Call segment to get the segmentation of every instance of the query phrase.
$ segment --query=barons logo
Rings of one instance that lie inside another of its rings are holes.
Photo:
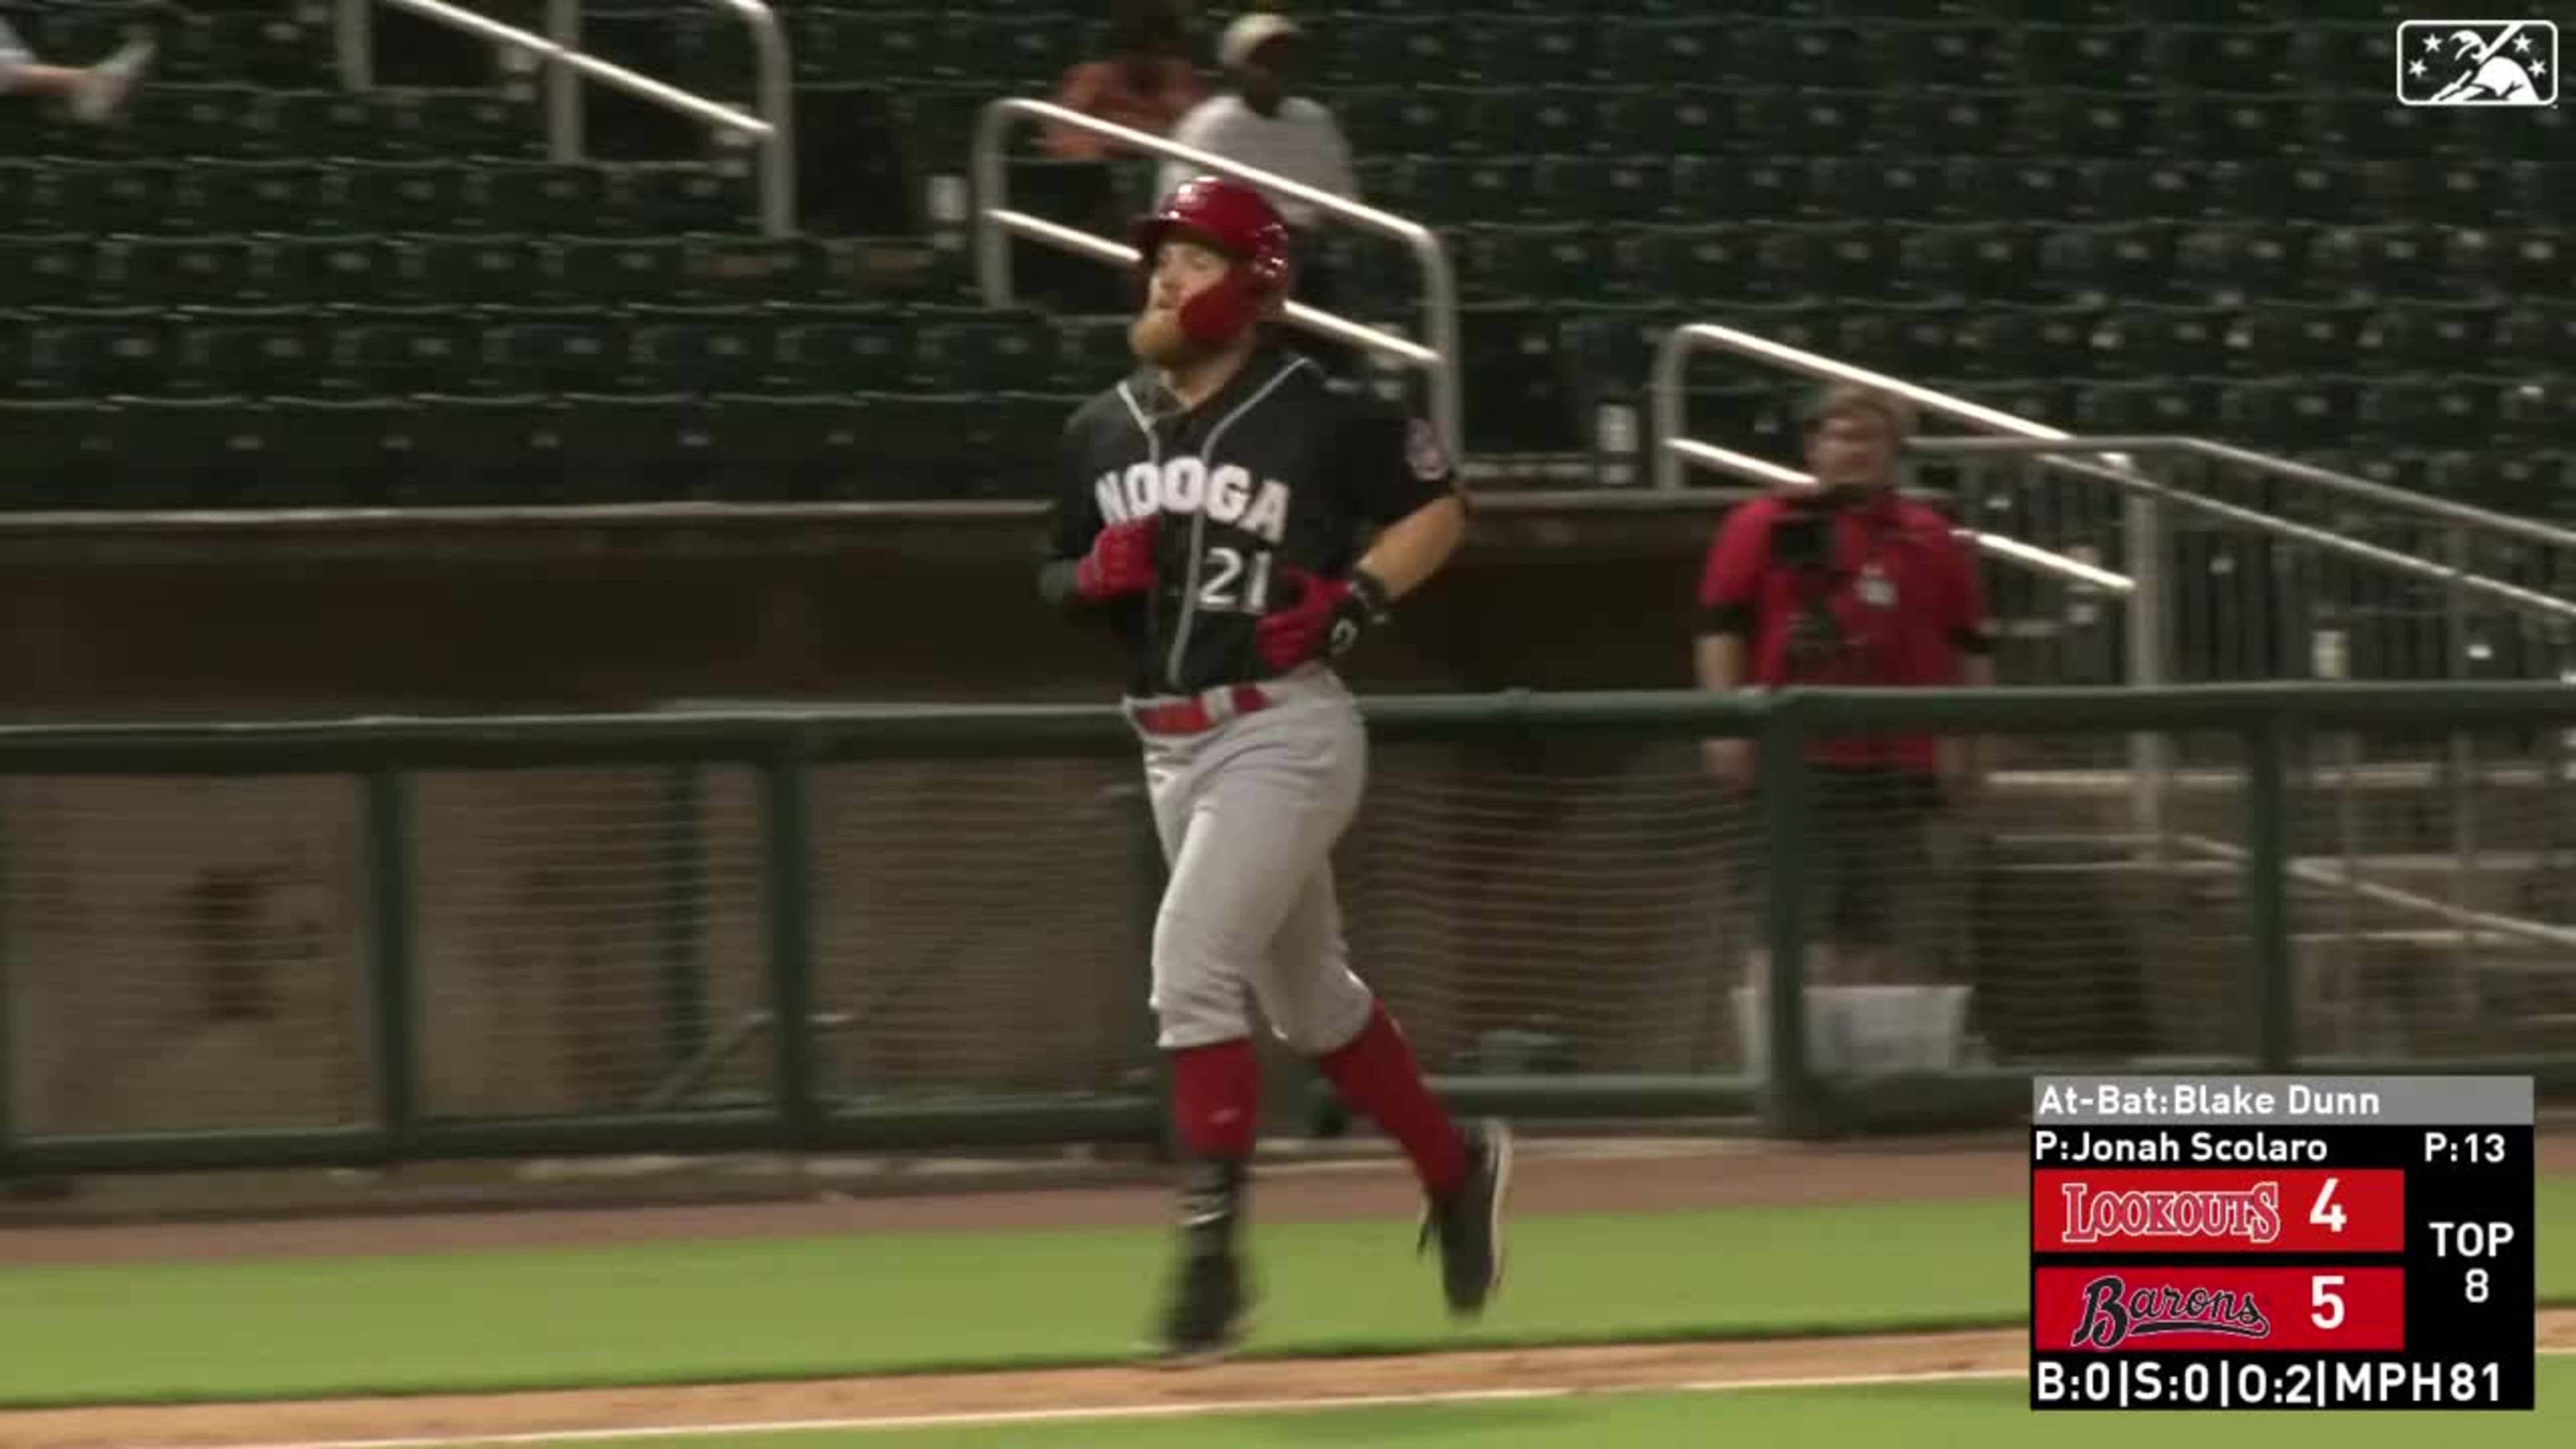
[[[2096,1193],[2085,1183],[2063,1183],[2066,1212],[2064,1242],[2089,1245],[2105,1238],[2241,1238],[2261,1246],[2277,1241],[2281,1230],[2278,1183],[2261,1182],[2248,1189],[2227,1191],[2115,1190]]]
[[[2071,1341],[2071,1346],[2114,1350],[2130,1338],[2185,1333],[2206,1333],[2253,1339],[2269,1337],[2271,1325],[2250,1292],[2148,1286],[2131,1291],[2122,1277],[2108,1273],[2087,1285],[2084,1316]]]

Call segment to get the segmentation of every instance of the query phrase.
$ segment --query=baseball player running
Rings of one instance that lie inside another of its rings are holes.
[[[1240,1343],[1251,1302],[1240,1237],[1256,1135],[1257,1061],[1248,1017],[1252,998],[1278,1037],[1317,1063],[1342,1097],[1403,1146],[1428,1196],[1420,1248],[1439,1243],[1447,1303],[1462,1318],[1480,1313],[1501,1279],[1511,1136],[1499,1121],[1462,1130],[1430,1092],[1400,1026],[1350,967],[1329,858],[1364,788],[1367,744],[1357,706],[1332,664],[1448,560],[1466,531],[1467,507],[1445,450],[1427,424],[1325,375],[1273,335],[1292,282],[1287,227],[1257,190],[1202,176],[1182,183],[1135,230],[1147,295],[1129,335],[1144,368],[1081,406],[1067,424],[1043,595],[1064,611],[1104,622],[1124,646],[1127,698],[1169,875],[1152,942],[1152,1006],[1170,1067],[1175,1134],[1186,1162],[1179,1261],[1155,1349],[1166,1363],[1211,1362]],[[1361,525],[1379,529],[1363,554]]]

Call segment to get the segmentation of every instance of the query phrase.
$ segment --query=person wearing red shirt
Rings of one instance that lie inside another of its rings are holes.
[[[1819,395],[1807,417],[1807,455],[1815,482],[1751,500],[1728,512],[1708,555],[1698,591],[1697,674],[1703,688],[1991,686],[1991,625],[1973,561],[1946,516],[1898,493],[1899,460],[1913,423],[1909,407],[1878,391],[1836,384]],[[1808,747],[1815,818],[1804,863],[1817,924],[1810,932],[1807,980],[1816,985],[1923,984],[1949,973],[1941,959],[1960,890],[1951,882],[1942,816],[1974,793],[1981,772],[1976,741],[1919,735],[1819,738]],[[1748,795],[1759,785],[1755,746],[1747,739],[1715,739],[1703,745],[1710,773]],[[1758,876],[1760,851],[1744,875]]]

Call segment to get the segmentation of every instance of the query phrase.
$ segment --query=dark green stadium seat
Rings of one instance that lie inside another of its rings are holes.
[[[840,496],[867,498],[1044,498],[1054,492],[1056,448],[1069,400],[1039,395],[945,394],[861,395],[860,421],[874,465],[841,481]]]
[[[2096,382],[2083,387],[2071,401],[2071,429],[2099,435],[2206,432],[2210,424],[2211,384],[2186,378]]]
[[[1758,251],[1763,232],[1754,226],[1722,224],[1641,228],[1627,235],[1618,264],[1650,294],[1663,297],[1726,297],[1744,292],[1747,278],[1760,275]]]
[[[2228,160],[2211,169],[2209,197],[2218,214],[2250,221],[2280,220],[2340,225],[2358,219],[2363,209],[2354,170],[2338,162],[2311,160]]]
[[[1954,197],[1975,198],[1988,213],[2044,222],[2072,219],[2086,208],[2080,170],[2068,163],[2032,158],[1962,155],[1944,162],[1945,190]]]
[[[1872,52],[1868,71],[1888,84],[1943,90],[2004,90],[2018,85],[2022,80],[2016,30],[1989,24],[1936,22],[1884,25],[1864,34],[1864,42]]]
[[[727,394],[710,398],[709,417],[717,445],[707,463],[706,485],[714,495],[732,500],[814,501],[843,495],[876,464],[865,405],[844,394]]]
[[[331,371],[343,388],[377,394],[467,392],[479,389],[483,370],[477,351],[478,321],[450,306],[348,307],[331,311],[332,347]]]
[[[2068,11],[2049,6],[2042,0],[2040,9],[2056,9],[2041,22],[2016,27],[2022,85],[2035,89],[2085,89],[2103,91],[2145,91],[2155,84],[2150,63],[2149,31],[2125,23],[2126,15],[2108,23],[2084,23]]]
[[[545,300],[613,305],[626,299],[671,299],[684,289],[687,270],[686,242],[676,237],[608,237],[565,235],[549,239]]]
[[[2289,375],[2304,371],[2323,372],[2350,365],[2358,349],[2360,336],[2371,315],[2364,309],[2346,305],[2306,305],[2276,302],[2249,309],[2235,320],[2224,339],[2232,370],[2251,375]]]
[[[2039,257],[2048,285],[2075,297],[2097,301],[2156,297],[2168,290],[2174,279],[2174,228],[2162,222],[2143,222],[2082,224],[2050,229],[2041,239]]]
[[[2515,298],[2547,295],[2573,275],[2568,245],[2561,229],[2535,227],[2493,231],[2465,229],[2449,231],[2443,239],[2443,268],[2472,286],[2490,289]]]
[[[2215,301],[2294,296],[2307,277],[2312,255],[2306,233],[2296,228],[2255,224],[2240,226],[2204,226],[2191,228],[2177,237],[2176,258],[2180,275]]]
[[[1673,210],[1677,218],[1705,221],[1774,221],[1795,218],[1810,210],[1811,165],[1803,159],[1753,157],[1731,158],[1681,157],[1672,162]]]
[[[1067,66],[1060,31],[1025,14],[1000,13],[950,19],[952,52],[957,56],[956,78],[980,82],[1012,94],[1047,94]]]
[[[289,394],[264,399],[272,445],[264,462],[268,491],[285,493],[293,504],[316,506],[412,506],[439,501],[438,490],[445,480],[428,472],[422,462],[428,424],[419,406],[405,397],[333,397]]]
[[[1845,298],[1896,296],[1912,288],[1915,278],[1899,263],[1907,234],[1903,229],[1867,223],[1826,222],[1789,224],[1768,229],[1757,251],[1765,282],[1795,293],[1811,292]]]
[[[2178,306],[2127,310],[2102,317],[2089,336],[2091,362],[2081,369],[2091,376],[2124,378],[2216,373],[2223,368],[2229,315],[2219,309]]]
[[[2304,110],[2298,101],[2272,95],[2201,94],[2168,99],[2160,104],[2156,127],[2158,145],[2169,155],[2195,160],[2275,157],[2305,149],[2299,130]]]
[[[278,236],[265,239],[260,248],[263,258],[262,290],[278,299],[311,303],[349,303],[400,302],[415,289],[405,274],[404,250],[392,238],[372,233],[330,235]]]
[[[636,306],[627,311],[633,330],[635,362],[639,383],[652,389],[690,392],[755,391],[772,385],[778,366],[774,321],[760,309],[711,306]]]
[[[58,163],[27,157],[0,158],[0,217],[5,217],[8,229],[19,232],[45,232],[65,225],[56,208]]]
[[[2289,39],[2289,63],[2299,90],[2326,95],[2387,94],[2392,88],[2396,68],[2394,24],[2311,23],[2300,27]]]
[[[2503,168],[2503,192],[2516,219],[2525,226],[2576,225],[2576,165],[2516,160]]]
[[[898,392],[925,386],[931,381],[917,354],[916,324],[907,312],[886,307],[775,306],[768,310],[777,323],[783,390],[799,392]]]
[[[2308,260],[2312,274],[2322,283],[2357,296],[2440,298],[2461,289],[2461,280],[2443,274],[2439,268],[2440,234],[2429,228],[2407,225],[2379,225],[2325,230],[2314,235]],[[2244,275],[2241,260],[2231,258],[2224,264],[2231,275]],[[2246,285],[2260,285],[2271,278],[2249,278]]]
[[[408,155],[426,158],[462,156],[535,157],[544,154],[545,120],[539,102],[485,89],[436,90],[412,89],[385,93],[382,116],[359,123],[386,127],[386,134],[371,146],[332,153],[343,155]],[[587,95],[607,88],[585,87]]]
[[[328,24],[307,24],[302,16],[279,9],[270,13],[210,14],[192,25],[160,28],[158,36],[167,57],[156,56],[155,71],[174,63],[173,78],[237,80],[275,91],[326,87],[335,83],[333,36]]]
[[[1527,195],[1535,204],[1540,219],[1554,221],[1592,220],[1613,225],[1654,221],[1672,210],[1673,189],[1669,165],[1657,157],[1576,156],[1538,156]]]
[[[129,302],[169,305],[221,303],[243,300],[257,291],[259,285],[254,273],[254,252],[249,242],[239,237],[169,238],[120,235],[106,240],[105,248],[121,296]]]
[[[1678,19],[1607,19],[1603,53],[1611,77],[1646,88],[1720,85],[1727,73],[1727,46],[1734,28],[1725,21],[1701,17]]]
[[[1865,124],[1890,137],[1887,148],[1897,154],[1936,158],[1980,155],[2013,149],[2009,142],[1997,140],[2014,136],[2018,103],[2014,93],[1961,90],[1919,90],[1896,87],[1872,99]]]
[[[1600,90],[1572,87],[1480,88],[1466,101],[1460,116],[1460,130],[1448,149],[1504,156],[1575,153],[1591,150],[1602,133],[1606,96]]]
[[[2300,32],[2293,29],[2228,25],[2186,25],[2156,30],[2149,43],[2150,65],[2159,84],[2172,90],[2281,94],[2299,89],[2298,60],[2294,46]],[[2345,88],[2360,90],[2361,77],[2346,82]]]
[[[1444,86],[1354,88],[1343,93],[1336,104],[1337,116],[1356,154],[1440,154],[1454,151],[1475,91],[1451,84]]]
[[[1454,84],[1470,78],[1465,35],[1446,17],[1416,17],[1403,18],[1357,17],[1334,27],[1329,37],[1322,37],[1324,47],[1318,79],[1330,85],[1424,86]]]
[[[2492,415],[2498,439],[2508,444],[2539,447],[2564,445],[2576,440],[2576,371],[2502,380],[2492,388]],[[2472,439],[2482,445],[2488,439]]]
[[[1856,158],[1818,159],[1813,168],[1815,198],[1831,213],[1857,220],[1934,220],[1952,210],[1942,169],[1934,165],[1882,157],[1863,160]]]
[[[187,189],[188,208],[207,230],[236,233],[289,232],[335,229],[341,199],[336,171],[321,164],[304,161],[244,161],[225,158],[207,158],[191,163],[193,178]]]
[[[831,287],[831,259],[824,242],[810,237],[776,238],[702,233],[682,238],[685,261],[682,285],[685,296],[692,301],[747,306],[776,301],[811,301],[824,299]]]
[[[1554,310],[1517,304],[1464,307],[1460,313],[1460,384],[1464,395],[1476,401],[1466,412],[1467,450],[1474,453],[1562,453],[1577,447],[1578,435]]]
[[[1539,220],[1543,210],[1536,193],[1536,160],[1525,157],[1459,157],[1424,157],[1412,164],[1413,204],[1431,225]],[[1598,164],[1596,157],[1573,158],[1581,164]]]
[[[2086,375],[2089,346],[2095,333],[2093,312],[2085,308],[1986,308],[1963,322],[1954,348],[1959,375],[1983,378],[2011,378],[2054,375]]]
[[[1465,71],[1481,84],[1545,86],[1595,83],[1603,78],[1595,28],[1587,16],[1560,15],[1520,17],[1487,16],[1464,30],[1468,41]],[[1624,82],[1632,79],[1613,73],[1610,78]]]
[[[608,224],[608,170],[601,166],[489,160],[478,158],[472,169],[468,202],[475,224],[496,233],[580,232]]]
[[[0,397],[0,434],[10,439],[10,446],[0,450],[0,508],[19,510],[102,507],[115,473],[116,443],[122,431],[111,409],[94,398],[34,398]]]
[[[635,360],[624,318],[593,307],[523,307],[491,312],[481,335],[480,370],[498,390],[506,392],[616,392],[635,385]]]
[[[1355,156],[1353,170],[1362,195],[1370,204],[1401,214],[1410,214],[1424,208],[1426,194],[1420,186],[1420,174],[1423,167],[1437,163],[1441,158],[1398,155]]]
[[[521,505],[534,499],[561,472],[560,408],[548,398],[533,394],[469,394],[426,390],[411,400],[419,410],[418,457],[430,502],[452,506]]]
[[[93,396],[160,392],[168,389],[177,373],[169,315],[157,307],[77,308],[50,306],[34,312],[27,384],[49,393]]]
[[[716,439],[708,410],[693,397],[678,393],[588,394],[575,392],[563,395],[557,420],[560,442],[557,471],[538,501],[567,504],[607,504],[688,500],[701,497]]]
[[[119,162],[57,163],[52,168],[51,212],[81,229],[99,232],[155,233],[187,231],[190,207],[185,199],[190,168],[178,163],[123,161]]]
[[[305,138],[290,134],[291,116],[280,94],[240,85],[184,86],[148,85],[137,92],[119,137],[140,153],[165,158],[180,156],[214,156],[232,159],[258,159],[282,155],[292,145],[296,154],[317,154],[298,144]]]
[[[1611,299],[1627,291],[1633,283],[1617,262],[1616,239],[1598,227],[1578,225],[1483,226],[1466,232],[1457,250],[1458,278],[1462,295],[1473,300],[1515,300],[1546,297]]]
[[[2531,305],[2509,309],[2499,322],[2497,336],[2499,359],[2512,365],[2532,368],[2565,367],[2569,358],[2576,358],[2576,306],[2563,300],[2545,301],[2537,300]]]
[[[1603,149],[1614,155],[1721,156],[1748,146],[1747,134],[1739,121],[1737,99],[1730,93],[1705,87],[1641,88],[1609,95],[1601,105],[1600,138]]]
[[[2332,447],[2347,444],[2356,436],[2356,384],[2350,376],[2294,376],[2251,380],[2229,386],[2220,393],[2217,415],[2227,434],[2257,449]]]
[[[2096,220],[2196,219],[2212,211],[2209,194],[2214,168],[2179,160],[2111,159],[2083,162],[2076,168],[2083,216]]]
[[[757,195],[751,181],[707,165],[686,163],[658,164],[637,163],[619,166],[610,171],[608,202],[624,228],[660,233],[677,233],[751,229],[757,218]]]
[[[1058,367],[1053,334],[1032,317],[997,318],[991,313],[970,313],[955,317],[925,316],[918,331],[918,355],[936,391],[1039,392],[1052,385]]]
[[[2370,315],[2352,339],[2352,356],[2358,365],[2370,371],[2397,374],[2453,368],[2476,371],[2496,350],[2500,317],[2496,308],[2488,305],[2431,302],[2388,306]]]
[[[443,231],[456,229],[471,210],[473,168],[449,161],[350,161],[339,163],[339,218],[346,226],[389,231]]]
[[[1921,225],[1907,230],[1899,258],[1889,263],[1889,275],[1901,275],[1926,296],[1989,301],[2031,300],[2046,294],[2046,274],[2041,262],[2042,230],[2006,223]]]
[[[143,395],[113,398],[118,434],[116,441],[117,486],[126,501],[143,506],[198,508],[264,503],[258,488],[266,473],[270,442],[264,414],[246,397],[217,395],[190,397]]]
[[[551,282],[546,274],[550,254],[540,239],[513,234],[442,234],[405,239],[403,250],[406,266],[402,290],[419,301],[461,305],[516,303],[542,295]]]
[[[2130,158],[2150,150],[2157,144],[2160,115],[2155,99],[2124,93],[2093,90],[2067,90],[2034,95],[2017,104],[2012,134],[2046,138],[2050,153],[2077,157]]]
[[[1757,21],[1739,25],[1729,43],[1729,70],[1742,83],[1835,89],[1873,86],[1879,79],[1870,73],[1871,48],[1860,28],[1838,24],[1791,20],[1782,22]]]
[[[2488,446],[2498,440],[2499,409],[2509,389],[2496,379],[2450,375],[2403,374],[2377,376],[2361,390],[2355,412],[2366,433],[2412,446],[2449,447]]]
[[[1131,352],[1125,319],[1113,318],[1090,319],[1066,318],[1055,321],[1054,328],[1056,390],[1078,394],[1105,388],[1138,366]]]
[[[96,306],[116,301],[121,287],[117,273],[91,236],[82,233],[0,235],[0,306]]]
[[[1735,101],[1731,125],[1723,108],[1718,109],[1702,132],[1691,139],[1690,150],[1713,146],[1716,151],[1751,151],[1771,156],[1839,155],[1848,151],[1853,136],[1862,132],[1875,105],[1875,96],[1867,91],[1784,89],[1747,92]],[[1666,122],[1680,129],[1686,121],[1677,115]]]
[[[1945,304],[1887,307],[1848,317],[1840,328],[1834,352],[1843,359],[1870,369],[1902,376],[1955,375],[1967,370],[1962,338],[1970,318],[1976,314],[1967,309]]]

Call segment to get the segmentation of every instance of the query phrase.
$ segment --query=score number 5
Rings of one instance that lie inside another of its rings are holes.
[[[2331,1332],[2343,1325],[2346,1315],[2345,1299],[2336,1291],[2347,1282],[2344,1275],[2319,1275],[2311,1280],[2311,1320],[2318,1329]],[[2308,1215],[2309,1223],[2336,1234],[2344,1232],[2347,1220],[2345,1209],[2334,1200],[2341,1178],[2329,1176],[2324,1181]]]

